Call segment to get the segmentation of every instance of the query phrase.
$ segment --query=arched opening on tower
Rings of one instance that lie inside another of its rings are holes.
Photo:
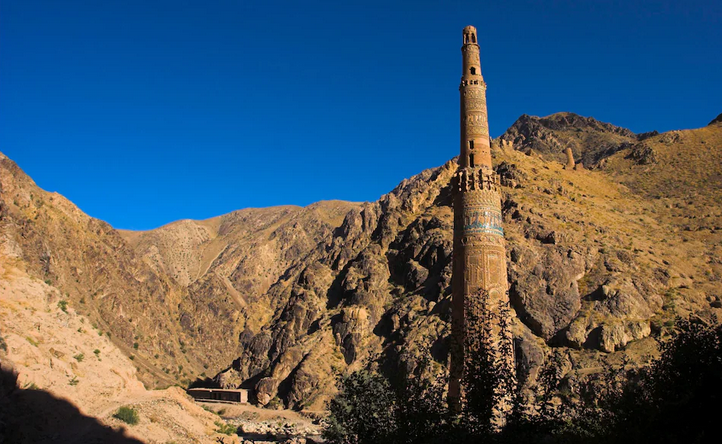
[[[471,168],[474,168],[475,166],[475,161],[474,157],[475,157],[473,153],[469,155],[469,164]]]
[[[474,142],[475,141],[471,140],[469,142],[469,147],[472,151],[474,148]]]
[[[476,69],[475,67],[471,67],[470,69],[470,73],[473,75],[476,75]]]
[[[472,33],[471,35],[471,39],[472,43],[476,43],[476,38],[475,34]]]

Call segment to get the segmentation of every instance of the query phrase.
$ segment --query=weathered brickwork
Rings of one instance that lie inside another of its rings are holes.
[[[452,189],[454,196],[454,240],[452,290],[452,341],[449,395],[451,408],[460,409],[464,398],[462,383],[469,354],[467,349],[474,341],[467,337],[468,333],[484,330],[467,324],[467,318],[482,319],[467,312],[477,305],[475,299],[482,293],[488,296],[485,301],[487,310],[498,311],[498,307],[508,304],[507,278],[505,245],[502,221],[499,178],[492,168],[491,150],[485,93],[486,87],[481,71],[476,29],[470,26],[464,29],[462,50],[463,70],[460,87],[461,139],[459,166],[452,180]],[[499,325],[492,325],[488,330],[497,337],[488,338],[498,351],[500,341],[511,341],[509,337],[500,334]]]

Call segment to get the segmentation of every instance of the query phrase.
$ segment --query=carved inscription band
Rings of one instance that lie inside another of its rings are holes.
[[[502,217],[500,211],[492,206],[484,205],[465,205],[463,212],[463,231],[465,235],[482,233],[495,234],[500,236],[504,235],[502,224]]]

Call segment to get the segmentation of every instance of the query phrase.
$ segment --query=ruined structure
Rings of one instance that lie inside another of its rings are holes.
[[[570,170],[575,169],[575,163],[572,150],[569,146],[565,149],[565,153],[567,158],[567,162],[564,168]]]
[[[481,74],[480,60],[476,28],[469,26],[463,29],[463,72],[460,85],[461,139],[459,166],[452,180],[454,215],[452,297],[452,336],[449,393],[449,404],[452,409],[459,411],[464,401],[463,380],[471,350],[480,341],[485,341],[498,356],[504,342],[511,346],[511,337],[503,332],[499,324],[509,312],[499,310],[508,306],[507,278],[505,245],[502,221],[499,178],[492,168],[492,164],[485,92],[486,85]],[[485,319],[495,325],[471,325],[470,319]],[[486,338],[477,337],[481,331],[491,332]],[[478,311],[494,314],[492,320]]]

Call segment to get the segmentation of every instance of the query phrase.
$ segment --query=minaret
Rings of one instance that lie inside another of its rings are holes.
[[[468,363],[470,349],[476,341],[487,340],[497,357],[504,340],[511,350],[511,336],[501,331],[499,324],[500,316],[508,316],[508,311],[499,309],[508,307],[507,278],[505,245],[502,222],[499,178],[492,168],[492,164],[486,102],[486,85],[482,77],[476,28],[468,25],[463,31],[463,44],[462,48],[463,70],[460,87],[461,145],[457,171],[452,180],[454,219],[452,298],[452,336],[449,393],[449,406],[458,412],[464,402],[463,379]],[[483,318],[478,311],[484,308],[496,316],[489,326],[471,325],[469,320]],[[479,333],[484,331],[491,332],[491,338],[479,338]],[[513,357],[506,358],[513,361]]]

